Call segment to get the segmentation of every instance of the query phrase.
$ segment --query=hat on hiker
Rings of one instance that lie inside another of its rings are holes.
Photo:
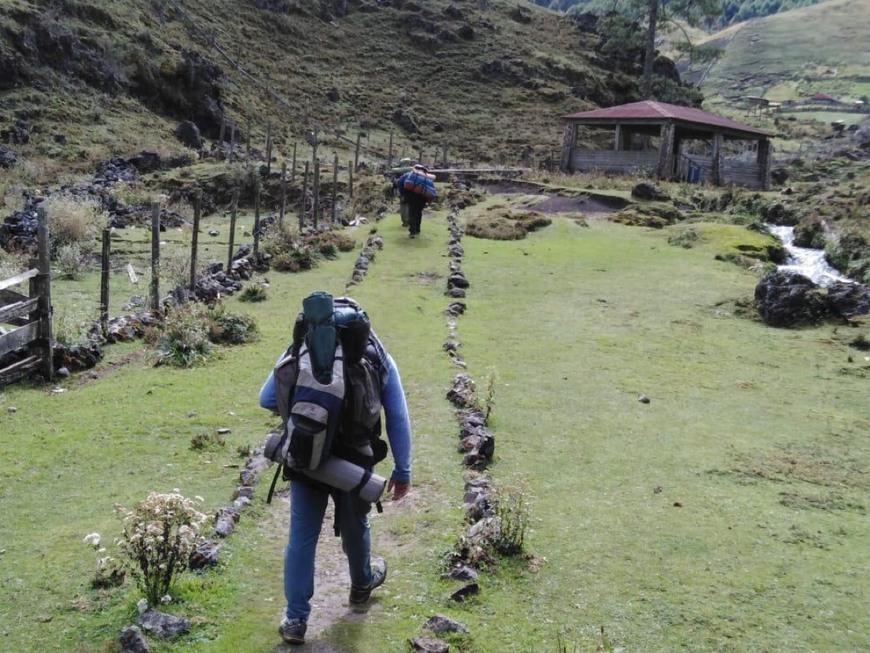
[[[414,169],[419,170],[425,173],[429,173],[429,170],[425,165],[421,164],[415,164],[413,167]]]

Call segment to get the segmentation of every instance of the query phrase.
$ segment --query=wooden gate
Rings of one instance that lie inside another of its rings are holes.
[[[4,367],[0,363],[0,387],[21,379],[37,371],[47,380],[53,379],[52,347],[52,331],[48,226],[44,210],[40,209],[38,213],[38,258],[30,264],[30,269],[9,279],[0,280],[0,325],[9,325],[13,329],[4,328],[5,333],[0,333],[0,362],[9,354],[20,349],[27,348],[27,354],[22,358]],[[29,281],[29,295],[23,295],[10,288]]]

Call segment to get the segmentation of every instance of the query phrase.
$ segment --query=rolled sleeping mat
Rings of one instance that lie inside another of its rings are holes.
[[[369,503],[375,503],[379,500],[387,485],[386,479],[355,464],[332,455],[315,470],[299,470],[308,477],[346,492],[358,493],[360,498]]]

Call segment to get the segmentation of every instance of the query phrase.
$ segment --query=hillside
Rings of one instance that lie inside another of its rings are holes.
[[[685,74],[688,81],[699,82],[705,95],[710,98],[717,96],[727,101],[739,100],[748,95],[762,96],[774,101],[796,99],[823,92],[844,99],[857,99],[870,93],[870,52],[866,45],[870,39],[870,22],[866,18],[870,9],[870,0],[831,0],[814,6],[742,23],[711,36],[696,45],[711,45],[722,49],[722,55],[709,67]]]
[[[326,147],[351,151],[359,132],[365,132],[364,146],[386,153],[390,130],[394,130],[396,152],[433,151],[447,142],[454,157],[470,157],[475,150],[481,159],[516,158],[527,145],[542,153],[561,146],[561,115],[588,107],[637,100],[637,82],[611,70],[593,51],[598,38],[550,11],[509,2],[492,2],[481,12],[477,2],[354,1],[268,0],[163,0],[147,3],[120,0],[116,2],[17,0],[0,4],[0,120],[6,138],[26,160],[38,161],[36,174],[89,168],[114,153],[129,153],[160,143],[164,151],[180,148],[172,134],[179,120],[193,120],[207,139],[218,138],[221,114],[236,124],[243,139],[249,124],[253,142],[262,145],[270,121],[279,151],[315,129]]]

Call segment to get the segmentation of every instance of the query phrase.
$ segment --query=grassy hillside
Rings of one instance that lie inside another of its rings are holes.
[[[428,157],[446,141],[453,156],[494,160],[501,156],[516,160],[527,144],[543,152],[560,146],[563,113],[636,99],[636,82],[608,71],[592,51],[597,37],[579,30],[563,17],[536,7],[495,0],[482,12],[476,2],[398,0],[393,3],[235,0],[157,0],[145,3],[122,0],[115,2],[17,0],[0,4],[0,68],[5,74],[0,90],[0,123],[11,128],[19,119],[29,124],[30,140],[18,148],[25,157],[53,173],[85,168],[113,153],[127,153],[159,143],[170,152],[180,147],[171,132],[180,119],[193,119],[208,139],[217,138],[221,111],[243,132],[252,131],[254,143],[262,149],[269,120],[280,152],[316,129],[325,147],[350,152],[360,131],[366,134],[361,144],[386,153],[390,129],[395,131],[395,151],[413,155],[423,149]],[[405,115],[416,124],[400,126]]]
[[[729,103],[751,95],[766,97],[773,101],[797,99],[821,92],[840,98],[856,100],[870,93],[870,51],[866,46],[870,38],[870,22],[866,18],[870,9],[870,0],[829,0],[818,5],[746,22],[713,35],[701,42],[723,48],[722,55],[703,74],[702,89],[709,100],[707,105],[715,105],[717,96]]]
[[[480,576],[481,595],[459,604],[446,599],[456,584],[440,579],[442,558],[462,530],[463,469],[456,448],[458,427],[444,393],[459,370],[444,353],[448,233],[443,215],[427,214],[420,239],[409,240],[392,213],[377,226],[386,243],[363,282],[354,289],[401,369],[414,430],[414,488],[408,501],[373,517],[374,549],[390,559],[391,575],[366,612],[348,609],[344,568],[334,539],[325,533],[318,563],[329,571],[318,588],[311,632],[312,649],[344,653],[403,652],[433,614],[445,614],[469,626],[470,634],[450,636],[452,650],[482,653],[570,651],[866,650],[870,626],[862,598],[870,589],[866,566],[868,480],[867,355],[848,346],[867,328],[771,329],[739,315],[734,302],[752,294],[756,276],[715,258],[716,248],[703,243],[691,249],[669,245],[670,230],[642,230],[590,219],[588,228],[566,217],[520,241],[496,242],[463,237],[463,270],[472,284],[457,331],[468,373],[479,382],[496,371],[493,422],[497,459],[490,471],[497,486],[521,488],[529,507],[528,559],[504,561]],[[101,532],[110,556],[119,524],[112,503],[129,506],[154,489],[203,496],[207,512],[226,504],[238,478],[238,448],[258,442],[275,420],[256,406],[256,390],[282,347],[301,297],[316,287],[341,293],[354,261],[350,255],[305,274],[268,274],[270,300],[256,305],[227,302],[259,320],[262,340],[226,351],[214,363],[187,371],[153,367],[141,356],[121,360],[140,346],[114,349],[94,379],[84,375],[61,382],[66,393],[19,385],[0,392],[0,456],[3,460],[0,607],[4,650],[110,651],[121,627],[133,619],[138,592],[131,587],[98,591],[89,586],[97,554],[81,542],[86,533]],[[281,551],[286,535],[286,502],[263,505],[263,485],[224,547],[218,569],[184,579],[166,610],[193,619],[192,633],[172,643],[151,639],[151,651],[222,652],[283,650],[275,632],[281,609]],[[192,440],[229,427],[225,445],[194,450]],[[461,212],[461,223],[484,211],[492,202]]]

